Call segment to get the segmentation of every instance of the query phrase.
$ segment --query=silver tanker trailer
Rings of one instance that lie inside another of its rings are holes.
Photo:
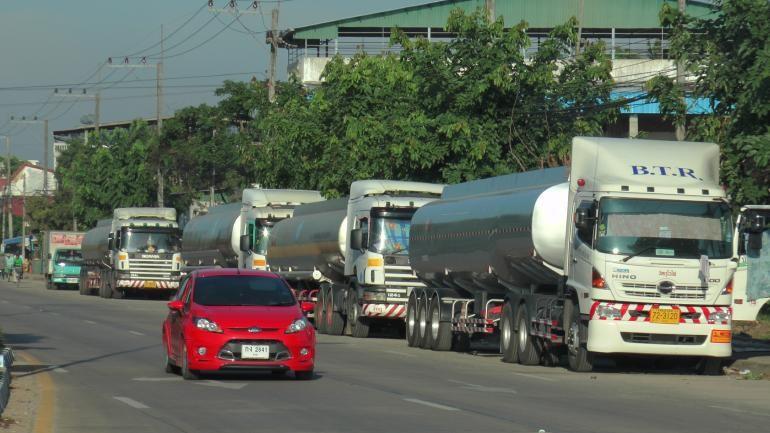
[[[348,333],[356,337],[368,337],[371,322],[376,320],[402,322],[406,312],[405,304],[412,289],[423,286],[411,269],[408,257],[410,221],[412,215],[421,206],[439,197],[444,186],[424,183],[377,180],[352,182],[349,198],[309,204],[298,207],[293,217],[279,222],[273,230],[268,250],[268,258],[272,270],[287,278],[298,291],[304,310],[313,317],[319,332],[337,335]]]
[[[419,209],[413,217],[409,254],[413,268],[428,287],[412,291],[407,308],[407,339],[410,346],[443,350],[465,345],[471,336],[498,335],[504,361],[531,364],[556,361],[565,348],[570,367],[577,371],[591,371],[595,354],[679,355],[701,357],[704,370],[718,373],[721,360],[731,355],[731,281],[736,265],[732,260],[732,215],[719,180],[719,148],[716,144],[578,137],[573,140],[571,174],[564,168],[547,169],[480,180],[446,187],[441,199]]]
[[[211,208],[208,213],[194,218],[184,227],[182,256],[188,269],[199,267],[224,267],[266,270],[268,266],[265,255],[270,233],[276,222],[291,216],[295,208],[299,205],[324,200],[318,191],[268,189],[250,188],[243,191],[241,203],[232,203]]]

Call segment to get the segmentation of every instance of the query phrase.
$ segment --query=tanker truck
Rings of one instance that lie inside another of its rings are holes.
[[[207,214],[194,218],[184,227],[182,257],[187,268],[206,267],[244,268],[249,269],[266,270],[268,266],[265,255],[270,232],[275,223],[292,215],[294,208],[303,203],[317,202],[323,199],[318,191],[258,189],[243,190],[242,202],[212,207]]]
[[[770,206],[764,205],[746,205],[741,208],[736,223],[734,249],[734,260],[738,260],[738,267],[735,273],[733,281],[734,289],[732,303],[733,320],[750,321],[756,320],[761,309],[770,299],[770,228],[767,224],[770,220]]]
[[[438,350],[465,349],[471,337],[498,337],[503,360],[527,365],[559,363],[565,355],[573,371],[591,371],[596,354],[680,355],[697,358],[704,372],[719,373],[722,359],[731,355],[731,297],[733,273],[737,265],[732,259],[732,217],[723,188],[719,185],[719,146],[707,143],[577,137],[572,140],[571,168],[552,168],[479,180],[446,187],[441,199],[419,209],[413,217],[409,252],[413,269],[428,287],[413,290],[407,305],[407,345]]]
[[[406,311],[405,304],[412,289],[423,286],[411,269],[408,253],[409,243],[410,219],[417,209],[440,196],[444,185],[383,180],[365,180],[352,183],[349,197],[299,206],[292,217],[277,223],[271,235],[268,250],[268,260],[273,271],[285,277],[297,291],[304,311],[313,319],[319,332],[337,335],[345,333],[361,338],[369,336],[370,325],[376,321],[397,321],[403,323]]]
[[[84,265],[81,269],[81,294],[90,294],[93,289],[103,298],[121,298],[128,294],[143,292],[172,292],[178,288],[182,263],[180,249],[180,232],[176,219],[176,210],[171,208],[137,208],[115,208],[112,219],[101,220],[97,226],[86,233],[83,239],[82,248]]]

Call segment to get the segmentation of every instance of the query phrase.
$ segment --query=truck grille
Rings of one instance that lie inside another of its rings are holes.
[[[174,265],[172,259],[129,259],[129,271],[132,276],[133,277],[141,279],[158,280],[170,280]]]
[[[637,283],[621,283],[624,289],[624,295],[632,297],[654,298],[669,299],[687,299],[702,300],[706,299],[707,287],[687,285],[677,285],[675,289],[669,294],[664,294],[658,291],[657,285],[653,284]]]
[[[385,273],[385,285],[388,286],[415,287],[426,287],[418,278],[410,266],[387,265],[384,267]]]

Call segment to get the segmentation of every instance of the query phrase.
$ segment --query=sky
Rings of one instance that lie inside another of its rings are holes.
[[[213,90],[225,79],[247,80],[254,76],[264,79],[268,67],[269,50],[264,41],[264,32],[270,24],[270,10],[278,5],[276,0],[258,2],[260,14],[240,15],[242,25],[234,19],[234,15],[222,12],[215,17],[202,0],[0,0],[0,135],[11,135],[11,152],[23,159],[42,160],[44,132],[41,124],[8,123],[10,116],[48,117],[50,131],[80,126],[81,117],[94,113],[94,99],[54,95],[52,89],[58,86],[65,95],[71,86],[77,95],[85,87],[93,94],[93,83],[99,81],[98,67],[110,57],[117,59],[141,51],[131,62],[138,65],[141,56],[158,54],[161,24],[166,35],[179,28],[175,35],[166,37],[165,47],[168,57],[164,62],[165,90],[164,115],[186,106],[217,102]],[[108,122],[155,116],[155,68],[101,68],[102,85],[101,122]],[[423,3],[430,0],[283,0],[280,4],[279,28],[284,29]],[[287,54],[282,48],[279,52],[279,79],[286,78]],[[246,9],[252,1],[238,1],[239,8]],[[225,7],[228,0],[215,0],[217,8]],[[76,86],[94,73],[87,84]],[[235,24],[225,29],[231,21]]]

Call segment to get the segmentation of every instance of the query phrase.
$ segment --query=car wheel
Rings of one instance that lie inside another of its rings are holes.
[[[516,334],[518,350],[518,359],[520,364],[525,365],[538,365],[540,360],[540,351],[536,341],[529,331],[529,319],[526,304],[521,304],[518,308],[516,314],[517,319],[516,321],[517,325]]]
[[[309,370],[305,371],[294,371],[295,379],[300,380],[308,380],[312,379],[314,375],[314,371],[312,370]]]
[[[182,368],[181,366],[182,377],[186,380],[198,380],[199,376],[198,372],[190,369],[189,366],[189,358],[187,350],[186,344],[183,343],[184,348],[182,358]]]
[[[164,369],[165,372],[171,374],[178,374],[180,368],[173,364],[173,363],[168,355],[167,349],[164,348],[164,359],[165,357],[164,364],[165,364]]]

